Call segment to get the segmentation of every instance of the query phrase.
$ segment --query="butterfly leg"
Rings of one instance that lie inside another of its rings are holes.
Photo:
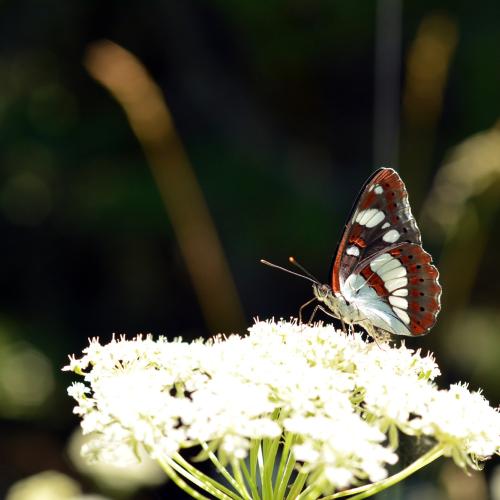
[[[332,313],[332,312],[324,308],[322,305],[318,304],[319,305],[315,308],[317,309],[319,308],[322,312],[331,317],[338,320],[339,319],[340,319],[340,320],[342,324],[342,328],[345,333],[346,329],[345,323],[342,319],[343,318],[338,318],[338,317],[333,314]]]
[[[322,306],[316,305],[309,319],[307,324],[309,325],[311,324],[313,319],[317,312],[317,310]]]
[[[383,344],[390,342],[389,341],[393,340],[389,332],[375,327],[369,322],[359,323],[365,330],[370,337],[380,346],[379,342]]]
[[[317,300],[316,297],[313,297],[313,298],[302,305],[299,310],[299,324],[303,323],[302,322],[302,312],[304,308],[316,300]],[[308,324],[310,323],[312,318],[315,313],[315,311],[313,311],[313,313],[310,318]]]

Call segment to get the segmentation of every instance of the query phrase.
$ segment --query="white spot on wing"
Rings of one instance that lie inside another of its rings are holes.
[[[381,229],[385,229],[389,227],[390,227],[390,223],[389,222],[385,222],[381,227],[383,228]]]
[[[355,246],[349,246],[346,251],[347,254],[350,255],[357,257],[361,254],[360,253],[359,249]]]
[[[386,264],[392,260],[393,260],[393,258],[390,254],[386,253],[387,254],[382,254],[377,257],[373,259],[370,265],[371,270],[375,272],[385,264]]]
[[[404,310],[400,309],[397,307],[393,307],[394,312],[395,312],[400,319],[407,325],[410,324],[410,318],[408,314]]]
[[[398,278],[387,281],[384,283],[386,288],[389,292],[393,292],[395,290],[399,288],[406,287],[408,283],[408,281],[407,277],[400,277],[402,278]]]
[[[368,220],[376,214],[379,210],[377,209],[369,209],[365,210],[361,210],[357,215],[355,220],[361,225],[365,225]]]
[[[389,271],[384,270],[378,272],[379,276],[384,280],[384,282],[395,279],[395,278],[399,278],[403,277],[407,275],[407,270],[401,265],[396,268],[388,270]]]
[[[395,229],[391,229],[384,234],[382,238],[385,242],[392,243],[396,242],[400,237],[400,233],[396,230]]]
[[[375,227],[377,225],[385,219],[385,215],[382,211],[378,210],[367,222],[366,220],[365,226],[369,228]]]
[[[380,185],[376,185],[374,190],[377,195],[379,195],[383,193],[383,189]]]
[[[404,288],[400,288],[402,289],[395,290],[392,294],[392,295],[397,296],[404,297],[408,296],[408,289]]]
[[[376,265],[372,267],[371,265],[371,267],[373,271],[378,273],[380,275],[384,274],[389,271],[393,269],[400,268],[401,264],[398,260],[392,257],[386,261],[381,264],[376,263]],[[384,255],[388,255],[390,254],[386,254]]]
[[[389,299],[390,304],[401,309],[407,309],[408,307],[408,302],[405,298],[399,297],[389,296],[388,301]]]

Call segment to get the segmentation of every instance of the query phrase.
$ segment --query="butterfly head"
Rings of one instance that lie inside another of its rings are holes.
[[[317,300],[325,305],[328,310],[328,314],[340,319],[344,322],[350,324],[356,322],[359,318],[359,310],[352,304],[346,301],[345,297],[340,293],[334,293],[332,289],[329,285],[325,284],[314,283],[313,286],[314,295]]]
[[[343,315],[341,310],[343,305],[345,305],[345,301],[341,295],[338,296],[333,292],[331,287],[327,284],[313,283],[313,289],[314,295],[319,302],[324,303],[332,314],[336,317],[340,317]]]
[[[329,296],[333,295],[333,293],[331,288],[328,284],[313,283],[313,289],[315,297],[321,302],[325,302],[327,301]]]

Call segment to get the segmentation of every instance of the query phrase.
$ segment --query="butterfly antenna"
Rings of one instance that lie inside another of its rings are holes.
[[[319,280],[307,270],[300,264],[296,261],[297,260],[292,256],[289,257],[289,262],[299,268],[302,272],[308,276],[317,283],[319,283]]]
[[[274,268],[284,271],[288,273],[302,278],[312,282],[315,283],[319,283],[317,280],[304,270],[305,274],[307,275],[300,274],[295,272],[291,270],[275,264],[263,259],[260,260],[261,263]]]

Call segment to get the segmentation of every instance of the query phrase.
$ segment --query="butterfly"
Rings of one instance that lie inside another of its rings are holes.
[[[441,308],[440,301],[442,289],[439,283],[439,272],[432,262],[432,257],[423,249],[420,232],[411,210],[405,185],[396,171],[390,168],[379,168],[364,184],[348,219],[330,268],[328,284],[322,284],[290,258],[291,262],[297,265],[309,275],[301,276],[313,282],[314,298],[305,304],[301,309],[313,301],[319,301],[313,313],[318,309],[350,326],[359,325],[374,339],[387,340],[393,335],[418,336],[428,333],[435,323]],[[262,261],[266,264],[297,274],[268,262]]]

